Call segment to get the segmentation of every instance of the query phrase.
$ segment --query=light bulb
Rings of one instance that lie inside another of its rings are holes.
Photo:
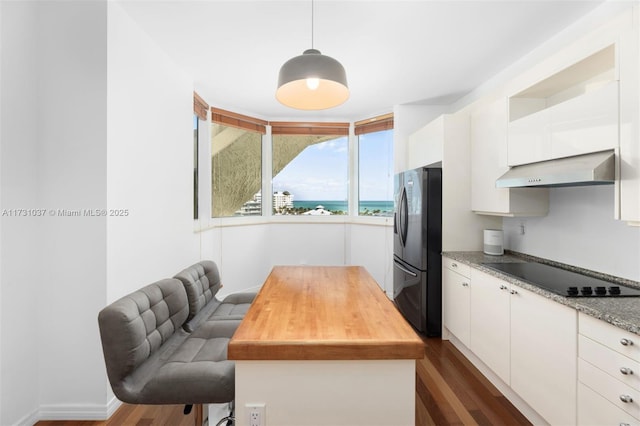
[[[319,84],[319,79],[317,78],[311,77],[306,79],[306,83],[307,87],[311,90],[315,90],[318,88]]]

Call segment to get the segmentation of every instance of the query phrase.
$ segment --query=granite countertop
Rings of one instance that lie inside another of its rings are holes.
[[[572,266],[536,257],[508,251],[502,256],[487,255],[482,252],[476,251],[472,252],[444,252],[443,256],[453,259],[525,289],[599,319],[632,333],[640,335],[640,297],[628,297],[608,298],[588,297],[572,298],[561,296],[490,268],[485,267],[481,263],[507,263],[536,261],[602,279],[633,287],[640,288],[640,283],[633,281]]]

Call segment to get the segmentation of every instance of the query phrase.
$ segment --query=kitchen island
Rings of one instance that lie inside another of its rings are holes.
[[[398,425],[414,425],[415,397],[415,360],[424,357],[424,343],[404,319],[369,273],[363,267],[275,266],[229,344],[228,357],[236,362],[236,420],[239,425],[248,424],[246,405],[265,404],[267,425],[294,426],[317,425]]]

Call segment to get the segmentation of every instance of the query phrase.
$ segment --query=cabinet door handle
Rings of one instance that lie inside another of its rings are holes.
[[[633,341],[629,339],[625,338],[622,338],[620,341],[620,343],[624,346],[631,346],[633,345]]]
[[[500,285],[499,289],[502,290],[506,290],[509,288],[503,285]]]
[[[625,395],[620,395],[620,400],[625,403],[629,403],[633,402],[633,398],[629,395],[623,394]]]
[[[513,295],[515,295],[519,293],[515,290],[511,290],[510,294],[511,293]]]
[[[462,285],[464,287],[468,287],[469,285],[469,283],[463,282]]]
[[[620,423],[619,426],[632,426],[628,423]]]
[[[622,367],[621,366],[620,371],[623,375],[629,375],[633,374],[633,372],[630,368],[624,367]]]
[[[457,268],[458,265],[456,263],[452,263],[451,265],[453,268]]]

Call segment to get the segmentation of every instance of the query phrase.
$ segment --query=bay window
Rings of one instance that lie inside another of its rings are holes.
[[[267,215],[336,216],[342,215],[388,217],[393,215],[393,113],[351,124],[347,122],[271,122],[211,107],[210,126],[211,190],[211,218]],[[197,219],[197,178],[194,182],[194,213]],[[194,118],[194,149],[198,149],[197,130],[198,120]],[[194,163],[194,174],[198,173],[197,157]],[[208,203],[208,190],[203,189],[207,199],[203,202]],[[201,185],[208,186],[208,182],[200,180]]]

